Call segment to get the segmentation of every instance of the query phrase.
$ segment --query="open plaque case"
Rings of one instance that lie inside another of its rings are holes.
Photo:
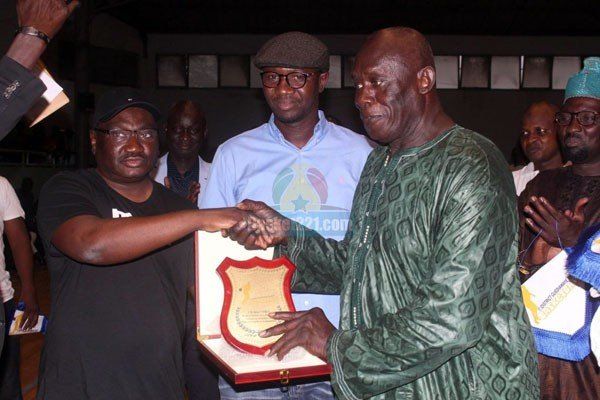
[[[220,324],[224,298],[224,285],[216,270],[226,258],[239,261],[245,261],[257,257],[267,260],[273,259],[273,249],[251,251],[231,240],[222,237],[220,233],[210,233],[199,231],[195,235],[196,261],[196,325],[197,339],[203,352],[207,357],[232,384],[242,384],[268,382],[288,384],[290,380],[301,378],[326,377],[332,372],[328,364],[301,348],[296,348],[280,361],[276,358],[241,352],[227,343],[221,334]]]

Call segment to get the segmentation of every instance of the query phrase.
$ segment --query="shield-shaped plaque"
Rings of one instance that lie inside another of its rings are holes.
[[[296,312],[291,295],[290,286],[295,267],[286,257],[281,257],[274,260],[266,260],[255,257],[245,261],[237,261],[226,257],[217,269],[224,286],[224,298],[220,321],[221,332],[226,341],[234,347],[242,351],[255,354],[263,354],[278,340],[280,336],[261,338],[258,333],[279,323],[267,315],[271,312],[287,311]]]

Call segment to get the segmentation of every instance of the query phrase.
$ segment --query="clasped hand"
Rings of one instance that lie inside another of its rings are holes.
[[[327,342],[335,328],[327,318],[320,308],[314,308],[308,311],[292,312],[281,312],[271,313],[269,317],[283,322],[261,332],[260,337],[266,337],[282,335],[271,348],[268,355],[276,355],[280,360],[294,348],[299,346],[304,348],[312,354],[324,360],[327,360]],[[247,219],[242,219],[235,225],[227,229],[222,230],[223,235],[228,237],[249,249],[263,248],[280,244],[287,244],[287,238],[291,225],[291,221],[263,203],[244,199],[236,208],[250,214],[252,219],[249,223]]]
[[[280,244],[287,244],[287,236],[292,222],[264,203],[250,200],[245,200],[237,205],[237,209],[247,212],[251,217],[253,223],[248,223],[248,219],[242,219],[236,224],[227,229],[222,230],[223,237],[228,237],[242,245],[248,249],[263,249]]]
[[[574,246],[585,225],[584,209],[589,200],[588,198],[582,198],[578,200],[573,210],[558,211],[546,198],[531,196],[529,204],[523,209],[529,218],[525,220],[528,225],[535,233],[540,235],[546,242],[552,246],[561,248]]]

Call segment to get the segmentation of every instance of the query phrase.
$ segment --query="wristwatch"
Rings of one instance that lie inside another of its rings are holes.
[[[34,36],[42,40],[47,44],[49,44],[51,39],[48,35],[41,31],[36,29],[36,28],[29,26],[21,26],[23,27],[19,27],[16,31],[15,34],[19,34],[20,33],[25,35]]]

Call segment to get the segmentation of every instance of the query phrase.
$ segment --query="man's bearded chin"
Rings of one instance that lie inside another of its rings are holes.
[[[566,159],[571,161],[575,164],[579,164],[585,162],[589,156],[589,152],[588,148],[584,147],[563,147],[563,153]]]

